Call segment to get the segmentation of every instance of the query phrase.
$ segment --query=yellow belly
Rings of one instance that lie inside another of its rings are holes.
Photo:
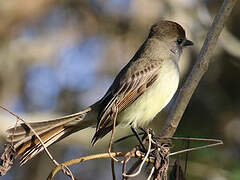
[[[159,112],[167,105],[172,98],[177,89],[179,81],[179,72],[177,64],[174,61],[170,60],[169,61],[165,61],[159,73],[158,79],[154,82],[152,86],[148,88],[146,92],[145,92],[132,104],[118,115],[117,121],[122,125],[125,126],[131,124],[129,123],[133,123],[134,126],[138,126],[142,127],[148,124],[157,114]]]

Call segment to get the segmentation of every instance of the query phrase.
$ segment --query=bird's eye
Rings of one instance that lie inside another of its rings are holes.
[[[182,43],[184,39],[183,38],[179,38],[177,39],[177,43],[178,45],[182,44]]]

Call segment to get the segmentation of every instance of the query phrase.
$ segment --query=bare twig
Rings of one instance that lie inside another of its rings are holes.
[[[117,159],[116,158],[111,156],[112,147],[115,131],[117,117],[118,111],[118,109],[116,105],[114,110],[113,108],[113,113],[111,119],[112,117],[113,123],[113,127],[110,140],[108,150],[108,152],[110,156],[113,160],[117,162],[122,162],[120,163],[124,162]]]
[[[75,179],[71,171],[68,166],[64,165],[65,164],[60,164],[62,171],[62,172],[68,176],[73,180],[75,180]]]
[[[142,160],[143,159],[138,159],[137,162],[136,161],[127,173],[126,173],[127,169],[127,164],[128,162],[131,158],[136,156],[136,151],[138,150],[138,146],[135,146],[133,149],[124,156],[124,160],[122,168],[122,175],[122,180],[126,180],[129,178],[124,176],[123,175],[123,174],[130,174],[141,164]]]
[[[169,137],[163,136],[165,137],[158,137],[156,138],[162,139],[166,139],[179,140],[183,140],[198,141],[213,142],[217,143],[218,142],[224,143],[223,142],[223,141],[218,139],[214,139],[202,138],[198,138],[184,137]]]
[[[179,151],[175,152],[169,154],[169,156],[171,156],[186,152],[197,150],[201,149],[215,146],[220,145],[224,144],[223,143],[220,139],[218,143],[216,143],[207,145],[199,147],[186,149],[184,150]]]
[[[239,58],[240,56],[240,50],[239,52],[240,47],[240,43],[239,39],[232,34],[226,27],[222,32],[222,35],[219,40],[222,43],[219,43],[220,47],[221,45],[223,49],[233,56],[237,57],[236,60],[240,60]],[[206,13],[204,13],[204,18],[198,18],[205,27],[209,27],[212,19],[209,10],[208,12],[207,4],[205,3],[199,3],[199,8]],[[230,47],[229,42],[231,42],[231,46]]]
[[[152,167],[151,171],[147,179],[148,180],[150,180],[154,172],[155,168],[156,167]]]
[[[112,179],[115,180],[116,180],[115,169],[115,163],[114,165],[115,162],[113,158],[111,158],[111,163],[112,175]]]
[[[187,170],[188,164],[189,153],[187,151],[186,155],[185,160],[184,175],[186,177]],[[187,148],[191,147],[190,146],[190,140],[187,140]]]
[[[201,149],[215,146],[224,144],[222,140],[215,139],[199,138],[194,138],[178,137],[156,137],[160,139],[165,139],[180,140],[195,141],[213,142],[215,143],[213,144],[205,145],[200,147],[192,148],[185,149],[180,151],[174,152],[169,154],[169,156],[176,155],[181,153],[188,152]]]
[[[125,157],[125,159],[123,165],[123,170],[122,172],[123,180],[127,180],[129,176],[130,177],[137,176],[135,175],[139,174],[142,168],[144,163],[147,162],[154,164],[156,162],[154,157],[150,156],[149,155],[150,151],[152,151],[151,146],[156,146],[158,142],[153,142],[153,140],[149,133],[148,135],[148,139],[149,145],[147,154],[140,151],[136,151],[138,146],[134,147],[131,151],[126,153],[120,152],[112,152],[110,156],[109,153],[98,154],[87,156],[82,157],[65,162],[55,168],[49,175],[47,179],[52,180],[56,174],[61,169],[63,165],[68,166],[95,159],[109,158],[114,157]],[[168,138],[178,140],[193,140],[202,141],[215,142],[215,144],[207,145],[203,147],[192,148],[180,151],[175,152],[170,154],[168,153],[170,148],[164,149],[166,148],[161,147],[156,150],[160,151],[165,151],[163,152],[159,152],[160,154],[164,154],[166,156],[162,156],[167,158],[174,155],[194,150],[202,149],[203,148],[215,146],[223,143],[222,142],[221,140],[211,139],[197,138],[169,137],[160,137],[159,139],[163,138]],[[131,167],[129,171],[126,173],[126,164],[129,160],[131,158],[136,158],[138,159],[135,164]],[[162,177],[166,179],[166,172],[165,174],[168,164],[168,162],[164,162],[162,167],[158,170]],[[141,165],[136,173],[132,174],[133,172],[140,164],[142,164]],[[154,137],[154,139],[158,139],[158,138],[159,137]],[[166,152],[165,153],[166,149],[168,152]]]
[[[181,167],[180,163],[178,159],[176,159],[174,163],[174,165],[170,173],[168,174],[170,175],[169,179],[172,180],[185,180],[186,178],[186,177]]]
[[[115,152],[111,153],[111,155],[110,157],[109,153],[98,154],[87,156],[82,157],[75,159],[62,163],[62,165],[70,166],[76,164],[87,161],[95,159],[100,159],[113,157],[122,157],[126,154],[125,153],[119,152]],[[61,165],[58,166],[53,170],[52,171],[49,175],[47,179],[48,180],[52,180],[57,172],[60,170],[61,170]]]
[[[127,172],[126,174],[132,174],[139,165],[141,164],[142,160],[143,159],[138,159],[131,167]],[[128,178],[129,177],[124,177],[123,175],[123,180],[127,180]],[[125,170],[127,168],[123,169]],[[124,172],[126,171],[122,171]]]
[[[152,137],[152,136],[149,132],[148,136],[149,142],[148,150],[141,164],[140,165],[140,166],[137,172],[133,174],[129,174],[123,173],[122,175],[125,177],[134,177],[138,175],[141,171],[144,164],[148,158],[148,157],[150,153],[151,147]]]
[[[135,134],[131,134],[120,138],[113,142],[113,144],[115,144],[127,139],[131,137],[136,137],[136,135]],[[145,132],[142,132],[138,133],[138,135],[143,135],[144,133]]]
[[[207,71],[211,56],[213,55],[217,40],[225,24],[228,17],[229,17],[232,10],[237,1],[238,0],[224,0],[224,1],[214,20],[210,29],[208,32],[206,39],[202,48],[198,56],[197,61],[194,66],[191,72],[186,81],[181,89],[171,110],[170,114],[166,123],[165,124],[161,133],[161,136],[173,136],[178,125],[186,108],[188,103],[199,82],[206,71]]]

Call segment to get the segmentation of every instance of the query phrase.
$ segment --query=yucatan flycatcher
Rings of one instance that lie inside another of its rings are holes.
[[[34,122],[30,124],[40,136],[45,145],[48,146],[56,142],[73,133],[88,127],[96,127],[96,131],[92,141],[94,143],[113,129],[113,117],[116,116],[116,125],[137,127],[141,127],[147,124],[169,103],[177,89],[179,81],[179,70],[178,63],[183,47],[193,45],[192,41],[186,40],[185,31],[180,25],[175,22],[169,21],[160,21],[152,26],[149,34],[146,40],[140,47],[134,56],[124,68],[119,73],[103,98],[85,110],[78,113],[56,119],[40,122]],[[15,157],[19,158],[23,164],[40,152],[43,148],[40,142],[26,125],[22,124],[15,128],[14,127],[7,130],[8,136],[8,141],[15,142],[14,147],[16,151]]]

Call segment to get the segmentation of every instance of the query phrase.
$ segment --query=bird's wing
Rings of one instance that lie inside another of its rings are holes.
[[[150,87],[154,82],[157,78],[162,64],[162,60],[148,60],[144,59],[133,62],[124,70],[120,72],[120,73],[117,77],[112,85],[109,90],[103,98],[101,102],[101,107],[105,108],[101,109],[98,117],[98,122],[96,132],[93,138],[93,143],[95,143],[98,139],[102,137],[112,130],[113,124],[112,117],[113,113],[117,113],[116,115],[125,109],[130,105]]]

